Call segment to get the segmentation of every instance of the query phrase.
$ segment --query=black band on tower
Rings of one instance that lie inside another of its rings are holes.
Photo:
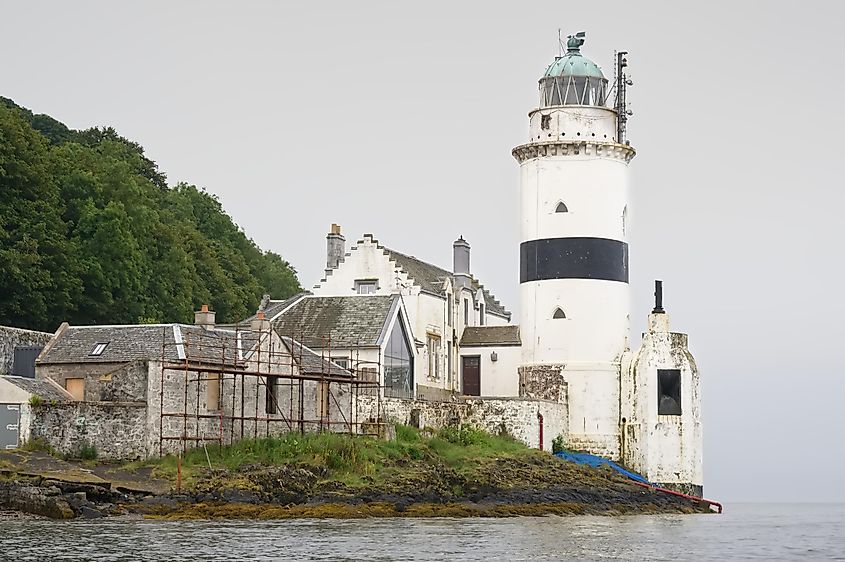
[[[628,244],[622,241],[600,238],[579,237],[575,238],[558,238],[534,240],[523,242],[520,247],[520,283],[540,280],[559,279],[594,279],[616,281],[628,283]]]

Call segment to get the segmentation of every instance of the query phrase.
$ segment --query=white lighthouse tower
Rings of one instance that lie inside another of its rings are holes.
[[[568,38],[566,54],[555,58],[540,80],[540,104],[530,113],[529,142],[512,149],[520,167],[521,234],[520,257],[522,364],[519,370],[521,394],[569,402],[569,446],[613,458],[620,457],[620,390],[622,365],[629,359],[629,317],[628,250],[625,225],[628,199],[628,165],[636,152],[624,138],[626,112],[624,94],[626,85],[624,53],[618,55],[615,85],[610,85],[598,65],[581,54],[584,32]],[[612,92],[616,101],[612,108],[607,105]]]

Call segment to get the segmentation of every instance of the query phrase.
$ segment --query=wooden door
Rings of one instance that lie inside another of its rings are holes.
[[[65,381],[65,389],[72,395],[74,400],[79,401],[84,401],[85,379],[83,378],[67,378]]]
[[[480,356],[462,356],[462,387],[464,395],[475,396],[480,396]]]

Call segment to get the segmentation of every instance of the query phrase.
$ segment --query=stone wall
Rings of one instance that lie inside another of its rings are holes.
[[[550,450],[552,441],[558,435],[568,436],[568,412],[566,403],[535,399],[466,397],[452,402],[439,402],[383,398],[380,405],[380,416],[377,415],[378,402],[376,397],[358,397],[358,420],[363,421],[380,419],[389,422],[438,429],[448,426],[471,425],[493,433],[505,432],[531,447],[539,448],[540,423],[538,413],[543,417],[543,449]]]
[[[33,346],[44,347],[54,334],[27,330],[12,327],[0,326],[0,375],[10,374],[13,363],[15,347]]]
[[[567,394],[566,383],[562,374],[563,365],[528,365],[518,367],[519,389],[519,397],[532,398],[562,402],[567,401]]]
[[[41,439],[60,453],[70,455],[78,454],[83,445],[93,446],[96,450],[99,459],[136,459],[145,457],[147,409],[145,403],[127,402],[97,403],[93,402],[66,402],[32,407],[29,432],[31,439]]]

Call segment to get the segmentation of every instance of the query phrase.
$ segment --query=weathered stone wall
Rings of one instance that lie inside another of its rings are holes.
[[[563,402],[567,400],[566,383],[562,373],[563,365],[526,365],[518,367],[519,387],[519,396],[521,397]]]
[[[381,419],[389,422],[437,429],[448,426],[471,425],[493,433],[505,432],[529,446],[538,448],[540,443],[540,424],[538,413],[543,417],[543,448],[550,451],[552,440],[559,435],[568,436],[568,412],[566,403],[535,399],[466,397],[452,402],[440,402],[386,398],[381,400],[380,416],[377,415],[378,402],[376,397],[358,397],[358,419],[362,421]]]
[[[10,374],[13,363],[14,355],[15,347],[32,346],[44,347],[54,334],[27,330],[12,327],[0,326],[0,375]]]
[[[52,364],[36,364],[36,379],[50,378],[64,388],[67,388],[66,379],[71,378],[85,378],[85,385],[84,400],[89,401],[96,401],[100,400],[99,382],[101,378],[118,372],[126,367],[127,363],[92,363]]]
[[[132,459],[143,458],[146,447],[146,429],[147,411],[146,404],[135,402],[116,402],[108,403],[86,402],[65,402],[32,407],[29,432],[31,439],[41,439],[62,454],[76,455],[84,444],[95,447],[99,459]]]

